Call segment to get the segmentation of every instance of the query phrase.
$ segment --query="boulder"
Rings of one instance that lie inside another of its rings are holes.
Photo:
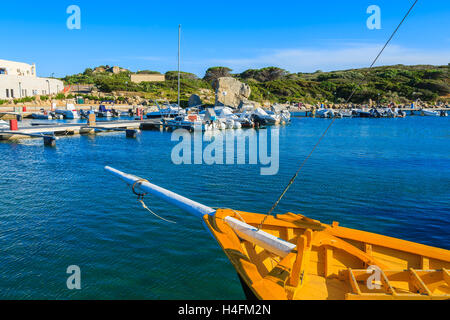
[[[251,93],[249,85],[245,84],[234,78],[230,77],[221,77],[214,81],[213,86],[215,90],[215,105],[225,105],[234,108],[238,108],[242,101],[247,101]]]
[[[198,95],[194,94],[192,94],[189,98],[188,102],[188,106],[191,107],[198,106],[202,104],[202,100],[201,99]]]

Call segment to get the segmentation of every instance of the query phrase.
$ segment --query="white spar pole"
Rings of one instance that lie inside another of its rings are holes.
[[[132,185],[139,181],[141,181],[140,183],[136,184],[135,189],[139,189],[143,191],[153,195],[167,202],[172,204],[181,209],[201,218],[206,214],[214,214],[216,210],[204,205],[189,199],[170,191],[153,184],[147,181],[144,181],[140,178],[133,175],[127,174],[106,165],[105,170],[120,178],[128,184]]]
[[[202,218],[205,214],[214,215],[216,210],[153,184],[138,177],[119,171],[106,165],[105,170],[120,178],[125,182],[130,185],[136,184],[135,188],[153,195],[165,201],[174,205],[179,208],[196,216]],[[292,251],[296,246],[289,242],[285,241],[270,234],[229,216],[227,216],[224,220],[234,231],[241,238],[257,245],[282,257],[284,257]]]

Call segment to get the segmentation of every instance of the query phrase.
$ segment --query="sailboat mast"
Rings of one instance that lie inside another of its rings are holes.
[[[178,40],[178,106],[180,106],[180,56],[181,38],[181,24],[179,25]]]

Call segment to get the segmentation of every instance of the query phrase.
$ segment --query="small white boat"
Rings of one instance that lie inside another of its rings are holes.
[[[198,128],[202,128],[203,132],[205,129],[202,119],[197,115],[191,115],[187,116],[181,115],[171,119],[163,119],[166,125],[171,127],[172,129],[181,128],[189,130],[193,130]]]
[[[65,119],[79,119],[80,117],[80,116],[75,108],[76,107],[72,104],[67,104],[66,107],[66,109],[56,109],[55,112],[56,114],[60,114],[64,116]]]
[[[2,130],[9,129],[9,125],[6,121],[0,120],[0,130]]]
[[[334,118],[335,114],[333,110],[331,109],[318,109],[316,113],[316,117],[325,118]]]
[[[227,107],[217,107],[213,110],[217,113],[217,118],[220,122],[225,123],[226,129],[238,129],[242,128],[242,125],[239,119],[238,115],[234,114],[231,108]]]
[[[343,117],[349,118],[353,117],[352,111],[350,110],[342,110],[338,112],[342,118]]]
[[[106,106],[104,105],[100,105],[99,108],[100,109],[96,112],[96,116],[99,118],[108,118],[113,116],[112,111],[113,110],[106,109]]]
[[[441,115],[439,111],[434,111],[426,109],[422,109],[422,111],[421,112],[423,116],[439,116]]]
[[[261,108],[259,107],[253,111],[253,116],[256,122],[259,122],[260,124],[267,125],[271,125],[278,124],[280,121],[280,117],[274,113],[270,114]]]
[[[148,119],[165,118],[174,118],[185,113],[185,112],[182,108],[175,104],[173,105],[169,105],[168,104],[166,108],[160,108],[158,103],[156,103],[158,108],[158,111],[150,112],[146,115]]]

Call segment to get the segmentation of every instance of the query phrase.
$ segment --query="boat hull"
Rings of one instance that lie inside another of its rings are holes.
[[[204,215],[204,221],[242,279],[244,291],[248,288],[252,293],[246,292],[246,297],[273,300],[283,299],[294,300],[350,300],[355,299],[370,300],[399,299],[450,299],[450,290],[449,285],[450,251],[362,231],[341,227],[336,223],[330,226],[308,218],[290,213],[276,217],[225,209],[218,209],[215,215]],[[226,221],[226,217],[233,217],[247,223],[257,229],[264,219],[261,229],[280,239],[297,245],[295,250],[283,257],[279,256],[237,236],[235,232]],[[380,288],[370,289],[367,281],[372,274],[367,272],[369,266],[379,269],[382,284]]]

